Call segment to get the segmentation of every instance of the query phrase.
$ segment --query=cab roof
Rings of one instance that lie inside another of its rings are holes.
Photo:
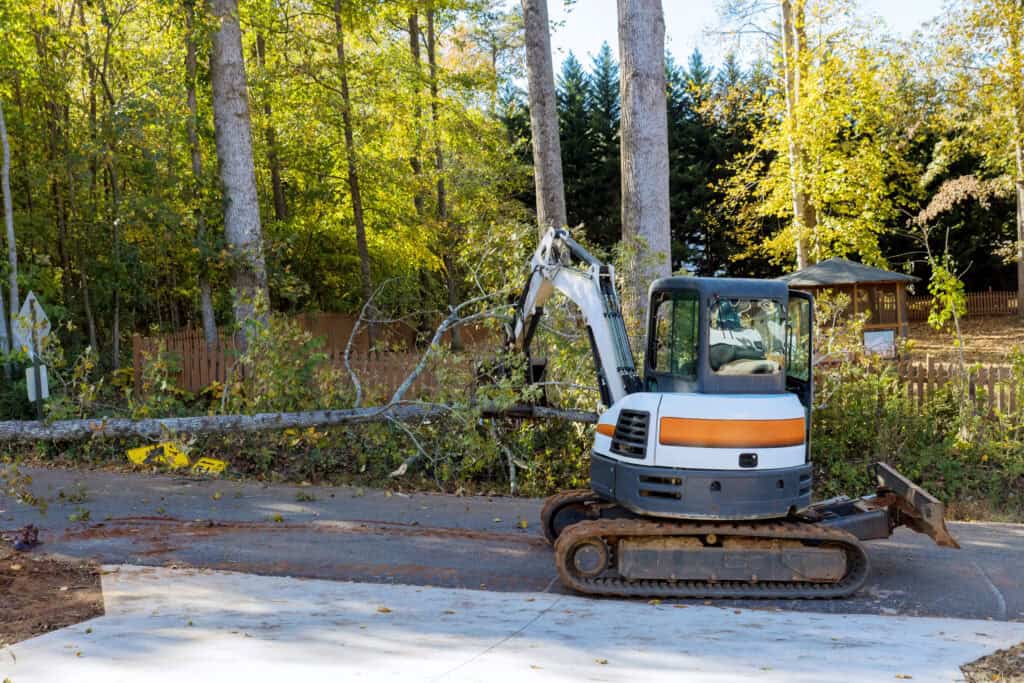
[[[747,278],[685,277],[676,277],[655,279],[650,288],[650,294],[667,291],[697,291],[702,299],[709,299],[715,296],[731,298],[767,298],[784,300],[788,298],[788,284],[784,281]]]

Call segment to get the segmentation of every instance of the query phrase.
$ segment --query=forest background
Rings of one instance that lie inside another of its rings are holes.
[[[13,306],[31,289],[42,299],[54,326],[51,364],[58,393],[50,418],[104,414],[161,415],[268,408],[256,390],[239,387],[237,402],[181,396],[168,389],[155,362],[147,397],[134,395],[126,371],[130,335],[202,327],[210,340],[256,315],[325,311],[365,314],[370,300],[378,317],[407,322],[427,340],[454,305],[476,296],[516,287],[537,235],[526,47],[522,8],[499,0],[215,0],[0,0],[0,87],[9,201],[5,301]],[[886,34],[850,0],[723,0],[716,35],[724,45],[722,62],[709,65],[699,53],[665,56],[672,272],[771,278],[834,255],[915,274],[936,298],[936,325],[950,324],[966,290],[1015,290],[1023,262],[1024,4],[1018,0],[957,0],[908,39]],[[536,492],[584,479],[586,433],[565,424],[537,430],[508,425],[499,451],[486,430],[472,437],[489,455],[455,465],[451,453],[466,446],[435,424],[411,446],[406,432],[388,424],[363,430],[358,448],[337,435],[288,435],[238,464],[241,470],[266,472],[289,460],[303,477],[336,472],[388,472],[414,454],[432,454],[422,476],[443,487],[505,485],[519,468]],[[821,466],[842,486],[862,483],[859,461],[894,450],[948,499],[969,490],[988,501],[1023,495],[1024,455],[1014,417],[1002,420],[989,454],[986,428],[955,396],[921,418],[894,406],[893,435],[828,433],[830,409],[856,420],[853,389],[823,406],[821,443],[833,449]],[[564,59],[554,81],[567,225],[600,255],[623,258],[620,69],[607,46],[592,57]],[[239,240],[226,170],[234,168],[215,124],[218,94],[240,94],[251,123],[251,172],[258,211]],[[273,380],[309,389],[275,410],[312,408],[353,399],[323,390],[309,369]],[[274,321],[251,353],[314,343]],[[3,395],[7,419],[32,416],[16,374]],[[98,445],[39,447],[42,456],[78,458]],[[845,388],[886,379],[860,366],[846,369]],[[242,60],[224,60],[224,25],[235,25]],[[188,445],[238,454],[251,452],[251,441]],[[862,386],[864,398],[882,393],[899,403],[898,388]],[[568,404],[593,406],[593,394],[565,392]],[[283,444],[297,439],[296,455],[282,456]],[[245,295],[263,291],[269,299],[245,304]],[[562,353],[574,372],[579,359]]]

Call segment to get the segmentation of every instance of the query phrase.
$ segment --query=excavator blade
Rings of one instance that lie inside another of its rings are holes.
[[[924,489],[912,482],[886,463],[878,462],[872,465],[870,469],[876,480],[878,489],[874,503],[877,507],[887,507],[896,525],[903,524],[916,531],[928,535],[940,546],[955,548],[961,547],[946,527],[944,504]]]

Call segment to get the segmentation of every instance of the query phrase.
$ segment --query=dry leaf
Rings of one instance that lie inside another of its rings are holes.
[[[222,492],[220,491],[215,491],[213,495],[212,496],[213,500],[220,500],[222,497]]]
[[[659,599],[651,599],[648,604],[655,606],[661,605],[662,601],[663,600]]]
[[[595,660],[595,662],[601,665],[605,665],[608,664],[608,660],[603,658],[600,658]]]
[[[897,674],[896,673],[895,678],[905,680],[914,678],[913,677],[913,676],[905,674]]]
[[[391,611],[388,607],[382,606],[377,608],[377,612],[379,613],[388,614],[386,613],[391,613],[392,609]]]

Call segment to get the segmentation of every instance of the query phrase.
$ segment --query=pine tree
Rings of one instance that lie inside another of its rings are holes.
[[[588,194],[592,208],[587,225],[587,234],[590,239],[605,246],[611,246],[619,240],[621,232],[619,224],[621,178],[619,140],[620,111],[619,92],[619,68],[606,41],[592,61],[588,105],[593,153],[592,164],[587,175]]]
[[[563,170],[565,181],[566,209],[569,227],[586,223],[591,214],[592,205],[587,193],[588,189],[586,180],[589,169],[592,165],[593,151],[587,106],[590,86],[588,77],[577,58],[570,52],[564,61],[557,85],[558,111]]]

